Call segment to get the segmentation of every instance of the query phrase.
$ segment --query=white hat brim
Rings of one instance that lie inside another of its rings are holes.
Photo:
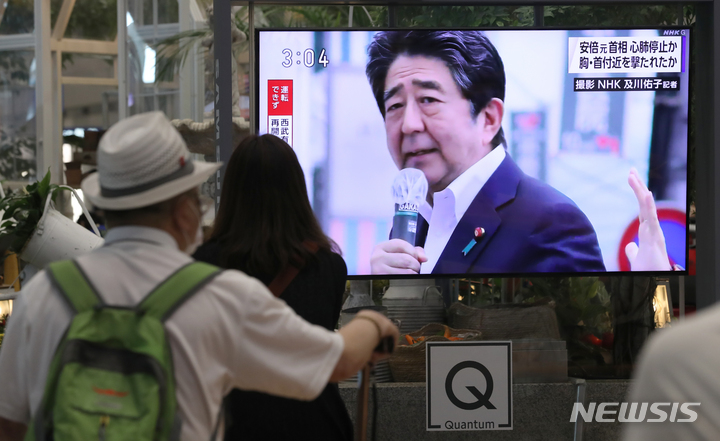
[[[94,206],[101,209],[116,210],[127,210],[140,208],[162,202],[200,185],[221,167],[222,163],[212,163],[193,161],[194,170],[191,174],[162,184],[145,191],[130,195],[118,197],[102,197],[99,180],[99,176],[97,172],[90,175],[83,180],[81,185],[84,195],[88,197]]]

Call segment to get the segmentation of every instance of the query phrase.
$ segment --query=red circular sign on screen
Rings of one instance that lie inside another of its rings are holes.
[[[667,252],[671,264],[678,264],[683,267],[686,267],[687,232],[686,213],[676,208],[668,207],[657,207],[658,218],[665,237]],[[618,262],[620,271],[629,271],[631,270],[629,261],[625,253],[625,246],[631,242],[638,243],[638,238],[639,218],[637,216],[626,229],[622,236],[618,252]]]

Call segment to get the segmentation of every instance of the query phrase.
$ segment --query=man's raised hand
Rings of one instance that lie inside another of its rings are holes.
[[[638,202],[639,210],[639,229],[638,233],[639,245],[631,241],[624,249],[631,266],[631,271],[647,271],[672,270],[667,253],[664,235],[659,223],[655,202],[652,194],[641,180],[636,169],[632,168],[629,175],[628,182],[634,192]]]

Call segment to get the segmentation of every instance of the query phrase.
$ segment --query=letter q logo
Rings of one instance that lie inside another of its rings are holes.
[[[489,400],[493,392],[494,385],[492,376],[487,368],[481,363],[474,361],[464,361],[454,366],[449,372],[446,378],[445,385],[445,390],[450,401],[459,408],[465,410],[473,410],[485,407],[488,409],[497,409]],[[477,400],[469,403],[461,400],[457,397],[453,391],[453,382],[457,374],[464,369],[474,369],[482,373],[486,381],[486,388],[485,393],[481,393],[475,386],[466,386],[466,388]]]

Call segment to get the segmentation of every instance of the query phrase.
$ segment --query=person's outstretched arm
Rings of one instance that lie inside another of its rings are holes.
[[[344,342],[344,349],[329,380],[331,382],[336,382],[348,378],[355,374],[368,363],[374,363],[389,356],[389,353],[378,353],[373,351],[383,338],[391,337],[395,343],[400,335],[398,330],[391,321],[381,314],[371,310],[361,310],[352,321],[339,330]]]

